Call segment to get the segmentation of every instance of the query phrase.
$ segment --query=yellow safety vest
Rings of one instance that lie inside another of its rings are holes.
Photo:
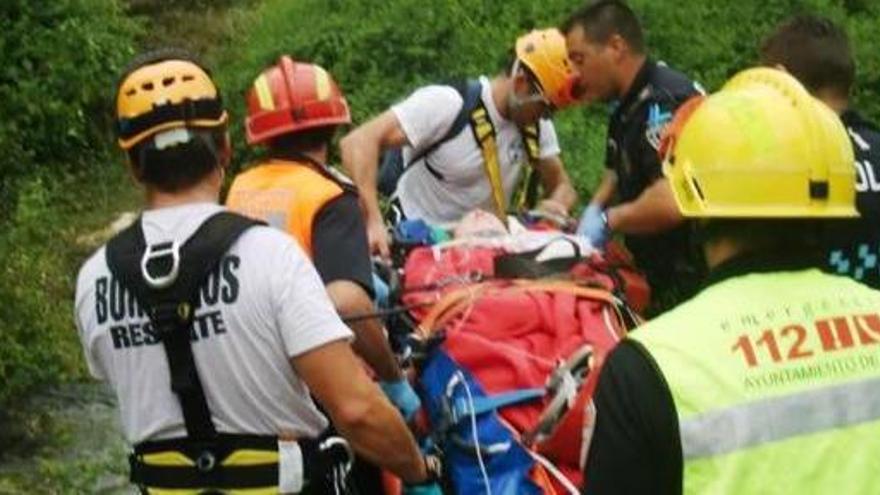
[[[726,280],[704,290],[698,296],[629,335],[651,354],[669,387],[678,416],[684,465],[683,484],[685,494],[857,494],[880,493],[880,293],[846,278],[824,274],[815,270],[746,275]]]

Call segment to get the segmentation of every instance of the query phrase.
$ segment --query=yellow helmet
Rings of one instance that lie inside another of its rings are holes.
[[[685,217],[726,218],[784,218],[855,217],[855,179],[853,150],[841,121],[826,105],[812,97],[793,77],[782,71],[767,68],[745,70],[734,77],[717,93],[709,97],[688,117],[670,146],[664,161],[664,172],[669,181],[679,208]]]
[[[518,38],[516,42],[516,57],[536,78],[543,95],[554,107],[559,108],[569,105],[575,101],[573,90],[575,86],[576,76],[570,64],[564,37],[556,28],[541,30],[534,30],[529,33]]]
[[[213,128],[225,124],[228,118],[216,86],[206,71],[194,62],[176,59],[167,59],[141,66],[126,76],[120,85],[116,99],[116,118],[119,146],[125,151],[163,131],[184,127]]]

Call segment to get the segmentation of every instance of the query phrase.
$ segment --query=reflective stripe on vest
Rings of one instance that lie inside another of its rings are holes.
[[[309,166],[292,162],[274,160],[250,169],[238,175],[231,186],[227,200],[227,205],[230,209],[265,221],[269,224],[294,236],[309,257],[313,257],[312,240],[314,221],[324,206],[344,192],[341,186],[313,169]]]
[[[683,305],[629,334],[650,353],[667,382],[678,414],[684,464],[683,488],[688,493],[880,493],[880,293],[842,277],[822,274],[817,270],[748,275],[720,282]]]

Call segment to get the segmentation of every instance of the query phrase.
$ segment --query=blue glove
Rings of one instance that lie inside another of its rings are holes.
[[[404,485],[402,491],[402,495],[443,495],[443,491],[437,483],[432,483],[425,485]]]
[[[385,309],[389,307],[389,303],[390,289],[388,285],[380,276],[373,272],[372,275],[372,280],[374,292],[374,303],[378,309]]]
[[[395,382],[380,382],[380,387],[389,399],[401,413],[406,421],[410,421],[415,414],[421,407],[421,401],[407,380],[404,378]]]
[[[580,219],[577,230],[577,234],[587,238],[593,246],[600,249],[604,247],[608,240],[610,234],[604,210],[599,206],[591,203],[584,211]]]

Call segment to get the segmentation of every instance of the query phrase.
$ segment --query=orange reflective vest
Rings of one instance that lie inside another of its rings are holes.
[[[273,159],[261,165],[252,168],[238,175],[233,182],[227,198],[227,206],[232,210],[261,220],[294,236],[309,257],[313,258],[312,236],[315,219],[324,206],[344,193],[346,189],[342,183],[331,176],[329,172],[316,170],[312,165],[298,162]]]

